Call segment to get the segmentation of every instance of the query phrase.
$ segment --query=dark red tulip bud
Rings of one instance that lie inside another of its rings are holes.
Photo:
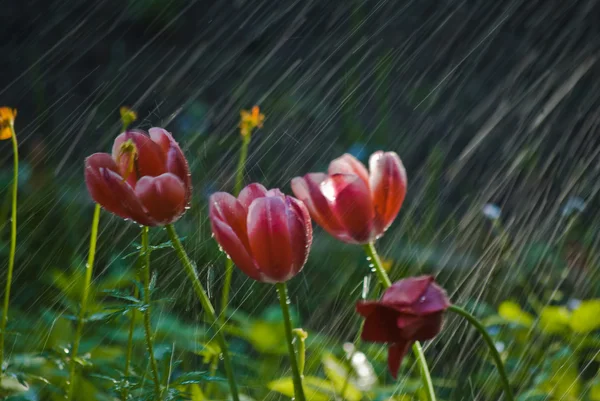
[[[277,189],[268,190],[256,182],[243,189],[237,198],[221,191],[210,196],[209,214],[215,238],[224,251],[241,270],[254,280],[271,283],[285,282],[301,271],[306,261],[312,241],[312,228],[309,213],[302,202],[290,196],[286,196]]]
[[[123,218],[132,220],[145,226],[155,226],[173,223],[185,212],[191,197],[191,182],[187,160],[170,133],[162,128],[151,128],[148,134],[140,130],[128,130],[117,137],[113,145],[112,154],[96,153],[88,157],[85,162],[85,178],[88,190],[92,198],[105,209]]]
[[[354,156],[347,154],[331,162],[328,173],[311,173],[301,177],[297,177],[292,180],[292,189],[295,195],[305,203],[313,219],[324,229],[339,240],[349,243],[367,244],[381,236],[396,218],[405,197],[407,181],[405,169],[397,153],[377,151],[371,156],[369,162],[370,173]]]
[[[404,279],[396,282],[385,291],[380,301],[363,301],[356,304],[357,313],[366,318],[361,336],[364,341],[389,344],[388,353],[388,369],[396,379],[399,367],[404,356],[414,342],[432,339],[441,331],[443,323],[443,313],[450,306],[450,302],[444,290],[434,280],[433,276],[423,276]]]

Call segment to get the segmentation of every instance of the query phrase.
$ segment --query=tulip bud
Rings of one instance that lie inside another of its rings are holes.
[[[255,183],[244,188],[237,199],[228,193],[220,192],[214,194],[210,197],[209,214],[212,228],[215,238],[224,251],[241,270],[251,278],[258,281],[270,283],[279,283],[287,281],[301,271],[307,259],[312,239],[312,230],[309,213],[302,202],[290,196],[286,196],[277,189],[268,190],[261,185]]]
[[[156,226],[174,223],[185,211],[191,199],[191,182],[187,160],[180,148],[169,132],[161,128],[151,128],[148,134],[139,130],[128,130],[117,137],[113,145],[112,155],[105,153],[97,153],[88,157],[85,162],[85,178],[88,190],[92,198],[105,209],[125,219],[129,219],[146,226]]]

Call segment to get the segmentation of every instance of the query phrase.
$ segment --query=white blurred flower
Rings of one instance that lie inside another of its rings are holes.
[[[482,211],[485,217],[491,220],[497,220],[499,219],[501,215],[501,211],[500,207],[494,204],[489,203],[484,205]]]
[[[581,300],[573,298],[572,298],[567,301],[567,306],[570,310],[574,310],[578,308],[581,303]]]
[[[562,209],[562,216],[567,217],[573,213],[580,213],[584,211],[586,207],[586,202],[580,197],[570,197],[565,204]]]
[[[353,384],[362,391],[369,391],[377,382],[377,378],[373,366],[368,360],[365,354],[359,351],[357,351],[351,343],[347,343],[342,347],[347,354],[347,357],[350,358],[350,362],[355,375],[355,380],[353,380]]]
[[[496,342],[495,345],[495,347],[499,353],[502,353],[505,349],[505,344],[502,342]]]

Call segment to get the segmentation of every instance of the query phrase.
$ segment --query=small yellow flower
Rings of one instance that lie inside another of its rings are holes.
[[[120,109],[121,120],[123,124],[124,129],[128,129],[126,128],[132,123],[137,120],[137,113],[133,110],[123,105]]]
[[[383,269],[387,272],[389,272],[394,263],[394,261],[390,259],[383,259],[381,261]]]
[[[256,128],[262,128],[264,119],[265,118],[264,114],[260,113],[260,109],[259,106],[253,106],[252,111],[243,110],[240,112],[241,118],[239,126],[241,135],[246,136],[250,135],[252,131]]]
[[[7,107],[0,107],[0,140],[11,139],[14,125],[14,121],[17,114],[17,110]]]

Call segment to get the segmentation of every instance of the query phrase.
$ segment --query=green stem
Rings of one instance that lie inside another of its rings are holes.
[[[12,198],[11,223],[11,238],[10,247],[8,268],[5,286],[3,310],[0,331],[0,383],[2,378],[4,358],[4,346],[6,327],[8,319],[8,312],[10,297],[10,293],[16,252],[17,230],[17,203],[18,181],[18,170],[19,162],[18,145],[13,124],[10,124],[12,145],[13,145],[13,175]]]
[[[242,189],[243,185],[245,168],[251,135],[242,136],[242,143],[236,171],[236,179],[233,196],[238,196]],[[220,318],[221,325],[223,324],[226,316],[226,311],[229,300],[231,283],[233,272],[233,263],[230,259],[226,259],[225,268],[225,275],[221,299]]]
[[[283,315],[283,319],[285,328],[286,336],[292,371],[292,376],[295,392],[295,401],[305,401],[304,391],[302,381],[302,376],[299,370],[295,350],[293,343],[293,335],[291,318],[289,308],[286,284],[284,283],[277,283],[276,286],[279,296],[280,304]]]
[[[480,334],[482,336],[488,347],[501,378],[502,384],[504,388],[506,397],[508,401],[513,401],[514,397],[502,359],[492,339],[485,328],[477,318],[461,307],[455,305],[451,305],[448,310],[457,314],[466,319]]]
[[[90,238],[90,242],[88,258],[86,265],[85,277],[83,285],[81,303],[78,316],[76,330],[71,353],[69,376],[69,381],[67,393],[67,401],[72,399],[75,386],[75,373],[77,362],[77,357],[84,324],[92,277],[94,263],[96,250],[99,221],[101,207],[96,203],[93,217]]]
[[[124,376],[126,381],[122,396],[124,401],[128,400],[129,392],[129,383],[127,378],[130,374],[130,368],[133,351],[133,336],[135,328],[136,316],[136,310],[132,308],[128,336],[128,341],[127,345],[125,365],[124,372]],[[139,292],[137,286],[134,291],[134,296],[136,299],[139,295]]]
[[[143,279],[144,291],[144,300],[145,307],[143,315],[146,345],[148,353],[154,383],[155,397],[156,400],[160,400],[161,396],[160,378],[159,377],[157,363],[154,355],[153,346],[153,341],[151,327],[150,302],[151,302],[150,285],[150,251],[148,235],[149,230],[147,226],[142,226],[141,243],[141,253],[143,256],[143,262],[141,266],[141,275]]]
[[[435,401],[436,399],[435,392],[429,369],[420,343],[417,341],[413,344],[412,349],[417,361],[419,368],[423,385],[425,388],[429,401]],[[387,274],[384,269],[373,243],[370,243],[363,246],[370,261],[374,268],[380,282],[385,289],[389,288],[392,284]]]
[[[191,282],[195,292],[207,316],[210,323],[217,327],[218,323],[215,312],[210,300],[199,279],[195,268],[184,249],[173,225],[169,224],[166,227],[171,242]],[[238,390],[233,371],[233,367],[228,350],[226,340],[219,324],[216,333],[216,337],[222,352],[224,364],[232,398],[233,401],[239,401]]]

